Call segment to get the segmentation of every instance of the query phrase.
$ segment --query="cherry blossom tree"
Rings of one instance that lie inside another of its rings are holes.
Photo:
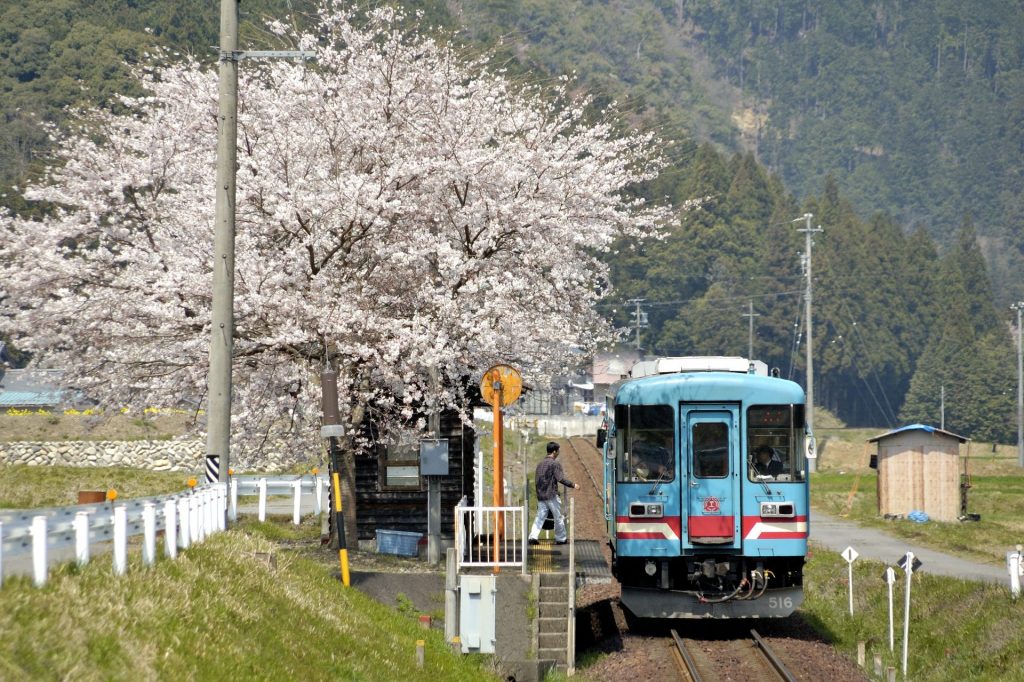
[[[252,463],[269,438],[307,446],[318,441],[319,371],[329,363],[339,369],[342,413],[372,404],[380,419],[407,419],[420,407],[461,407],[465,384],[499,361],[524,367],[528,378],[558,369],[574,349],[588,351],[613,332],[593,307],[608,290],[601,256],[618,236],[650,237],[673,214],[629,195],[629,187],[656,176],[662,166],[653,137],[639,134],[615,135],[609,121],[592,123],[583,116],[587,102],[570,97],[567,82],[546,88],[517,85],[482,58],[467,59],[451,44],[440,43],[411,28],[393,9],[379,9],[357,19],[339,1],[322,5],[319,26],[309,34],[273,24],[282,42],[317,53],[311,62],[243,62],[240,67],[232,439],[242,450],[242,463]],[[108,406],[166,405],[205,395],[210,329],[217,92],[215,71],[193,60],[155,59],[139,73],[149,96],[122,99],[124,113],[84,111],[77,129],[60,137],[60,152],[44,181],[26,189],[25,196],[61,207],[44,221],[4,218],[0,259],[7,269],[0,326],[40,364],[66,368],[83,392]],[[438,390],[431,390],[430,371],[440,377]]]

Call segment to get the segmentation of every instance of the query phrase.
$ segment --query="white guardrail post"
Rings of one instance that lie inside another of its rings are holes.
[[[231,522],[237,521],[238,511],[238,479],[232,478],[230,482],[230,499],[228,513],[228,517]]]
[[[142,565],[152,568],[157,562],[159,532],[164,531],[164,555],[175,560],[179,549],[186,549],[213,534],[226,530],[229,519],[237,519],[239,495],[259,495],[259,519],[265,522],[268,510],[268,496],[293,494],[292,519],[295,525],[301,524],[303,494],[313,495],[311,507],[319,514],[325,509],[324,497],[328,490],[325,477],[281,475],[233,478],[229,483],[209,483],[181,493],[139,499],[28,510],[0,510],[0,588],[6,574],[11,575],[12,559],[18,561],[14,572],[31,574],[35,585],[40,588],[48,582],[50,563],[73,561],[80,566],[87,565],[97,545],[105,545],[112,553],[113,574],[122,575],[128,570],[128,546],[130,536],[140,536]],[[520,539],[522,520],[510,509],[489,509],[489,514],[502,515],[505,527],[510,531],[501,548],[501,557],[490,557],[491,563],[497,558],[499,565],[518,565],[521,560],[513,542]],[[460,518],[462,552],[468,559],[470,534],[466,534],[465,519]]]
[[[145,502],[143,506],[143,522],[144,530],[143,553],[143,560],[145,565],[150,566],[154,565],[155,561],[156,537],[156,520],[155,505],[151,502]]]
[[[165,500],[164,509],[165,555],[171,559],[175,559],[177,555],[177,502],[173,499]]]
[[[258,520],[263,523],[266,519],[267,491],[267,482],[266,478],[260,478],[257,484],[259,497],[258,508]]]
[[[86,511],[80,511],[76,513],[73,525],[75,532],[76,561],[79,566],[85,566],[89,560],[89,528],[90,514]]]
[[[36,587],[42,587],[46,583],[48,575],[47,552],[46,532],[47,532],[47,516],[38,515],[33,518],[31,529],[32,540],[33,572],[34,583]]]
[[[113,523],[114,542],[113,561],[114,574],[118,575],[122,575],[126,572],[127,550],[127,529],[126,508],[122,505],[114,506]]]

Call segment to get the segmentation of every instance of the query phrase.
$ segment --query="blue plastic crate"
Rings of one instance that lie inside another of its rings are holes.
[[[423,533],[403,531],[377,529],[376,536],[377,552],[411,557],[418,555],[418,544]]]

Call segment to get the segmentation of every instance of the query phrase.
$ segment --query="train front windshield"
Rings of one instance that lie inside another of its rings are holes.
[[[804,405],[757,405],[747,408],[747,442],[748,474],[749,480],[802,481],[806,478]]]
[[[617,480],[621,482],[673,481],[675,472],[674,410],[668,405],[617,405],[615,409],[616,428],[619,436],[616,440]]]

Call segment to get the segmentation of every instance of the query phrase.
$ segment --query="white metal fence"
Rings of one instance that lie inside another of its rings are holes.
[[[459,571],[464,567],[485,567],[520,566],[524,574],[527,569],[526,560],[527,542],[526,507],[474,507],[464,506],[460,503],[455,509],[455,538]]]
[[[47,581],[50,566],[73,560],[81,566],[89,562],[91,549],[111,542],[113,572],[118,575],[124,574],[127,567],[127,539],[142,535],[142,559],[147,566],[156,562],[158,533],[164,532],[163,546],[165,557],[176,558],[179,549],[185,549],[226,528],[226,520],[237,520],[239,495],[257,495],[257,517],[263,522],[268,512],[268,495],[290,495],[293,523],[300,523],[303,497],[313,495],[313,513],[320,513],[328,485],[326,476],[240,476],[232,478],[229,484],[220,483],[206,484],[181,493],[130,500],[38,509],[0,511],[0,587],[6,572],[31,573],[35,586],[43,586]]]

